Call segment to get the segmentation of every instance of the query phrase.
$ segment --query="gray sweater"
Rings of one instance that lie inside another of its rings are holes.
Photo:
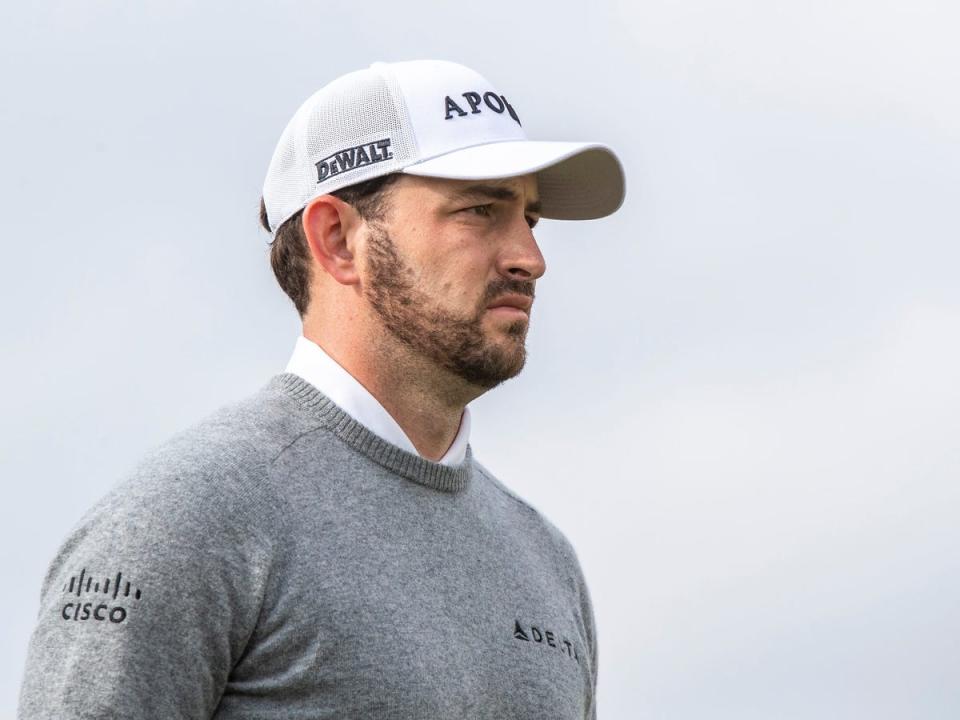
[[[381,440],[298,376],[282,372],[248,398],[225,407],[159,446],[80,520],[52,562],[43,584],[38,624],[31,639],[19,707],[19,718],[413,719],[470,718],[549,720],[596,717],[597,643],[590,598],[574,550],[558,529],[503,485],[468,452],[463,464],[454,467],[432,462]]]

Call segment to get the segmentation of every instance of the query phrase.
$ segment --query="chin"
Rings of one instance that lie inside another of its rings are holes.
[[[525,341],[528,329],[528,321],[524,320],[517,320],[505,325],[498,325],[488,333],[488,337],[491,333],[498,338],[503,335],[507,336],[512,342],[520,341],[521,342]]]
[[[524,367],[526,360],[526,353],[525,348],[522,344],[519,348],[515,346],[510,349],[505,350],[498,347],[490,347],[484,354],[483,358],[475,358],[474,362],[460,365],[458,374],[469,382],[484,389],[489,390],[518,375]]]
[[[525,347],[521,346],[517,352],[501,357],[501,375],[504,380],[510,379],[520,374],[526,363],[527,355]]]

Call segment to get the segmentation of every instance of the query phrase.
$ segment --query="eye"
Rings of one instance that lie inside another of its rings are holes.
[[[527,215],[526,218],[528,225],[532,229],[538,224],[539,218]]]
[[[483,205],[472,206],[464,209],[464,211],[475,214],[485,217],[489,217],[492,213],[492,204],[485,204]]]

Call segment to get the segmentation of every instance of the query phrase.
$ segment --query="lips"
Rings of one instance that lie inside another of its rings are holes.
[[[493,309],[499,307],[509,307],[521,310],[529,314],[533,302],[532,298],[520,295],[512,294],[514,295],[507,295],[495,300],[488,305],[488,309]]]

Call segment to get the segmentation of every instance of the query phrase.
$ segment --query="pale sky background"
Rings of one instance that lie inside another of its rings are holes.
[[[0,186],[6,230],[0,284],[2,371],[0,549],[5,577],[0,635],[0,717],[12,717],[45,568],[70,526],[150,448],[219,407],[253,392],[285,365],[300,327],[296,313],[273,279],[256,214],[262,180],[276,140],[297,105],[326,81],[374,61],[436,57],[472,65],[511,99],[532,139],[604,141],[617,149],[626,167],[629,197],[617,216],[583,223],[542,222],[537,233],[549,268],[538,286],[523,374],[475,402],[472,444],[479,459],[562,529],[577,549],[596,607],[599,643],[599,714],[602,719],[960,718],[960,217],[960,7],[954,2],[849,0],[445,3],[165,2],[5,3],[0,13]]]

